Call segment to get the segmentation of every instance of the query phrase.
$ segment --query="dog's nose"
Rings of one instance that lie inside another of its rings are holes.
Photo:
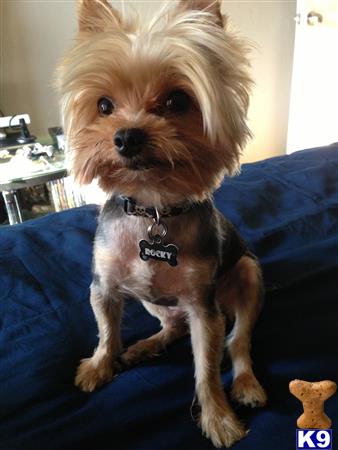
[[[117,131],[114,137],[114,143],[119,153],[123,156],[129,158],[135,156],[141,152],[142,146],[146,143],[147,139],[147,135],[145,131],[141,129],[137,128],[131,128],[129,129],[121,129]]]

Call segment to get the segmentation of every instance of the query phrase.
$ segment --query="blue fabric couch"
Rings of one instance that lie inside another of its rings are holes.
[[[189,338],[183,339],[169,347],[163,355],[136,368],[124,372],[111,383],[91,394],[82,393],[72,384],[79,359],[90,355],[97,342],[97,330],[89,303],[92,247],[98,210],[96,206],[85,206],[14,226],[0,228],[0,450],[148,450],[206,450],[214,448],[203,436],[190,416],[190,406],[194,393],[193,362]],[[236,450],[290,450],[295,448],[296,419],[301,413],[301,405],[288,391],[288,382],[295,378],[312,381],[338,378],[338,144],[323,148],[308,150],[243,166],[241,175],[225,182],[215,196],[217,206],[239,229],[262,262],[267,291],[264,308],[255,331],[252,350],[255,370],[270,397],[267,406],[261,410],[238,409],[237,413],[251,430],[247,437],[234,446]],[[159,324],[137,302],[128,301],[123,320],[123,341],[125,346],[156,331]],[[338,444],[338,394],[326,403],[326,411],[333,421],[333,437]],[[226,357],[223,364],[224,389],[228,391],[231,384],[231,368]]]

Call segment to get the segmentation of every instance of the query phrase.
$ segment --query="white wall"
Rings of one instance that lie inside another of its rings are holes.
[[[295,45],[291,91],[289,120],[287,144],[287,154],[307,148],[329,145],[338,141],[338,0],[307,0],[297,3],[299,19],[296,28]],[[309,26],[307,16],[311,10],[322,15],[323,21]]]
[[[47,127],[59,125],[57,97],[52,85],[53,74],[56,63],[70,42],[76,26],[74,6],[74,1],[45,1],[15,0],[0,0],[2,4],[2,26],[1,30],[2,52],[1,58],[2,80],[2,85],[0,89],[0,108],[7,115],[23,112],[31,114],[31,131],[38,135],[44,135],[48,134]]]
[[[30,130],[39,136],[47,135],[47,127],[58,125],[57,98],[52,86],[53,71],[58,60],[71,41],[76,29],[75,0],[0,0],[0,107],[7,115],[22,112],[30,113],[32,122]],[[296,9],[296,1],[275,0],[267,1],[223,1],[223,10],[230,15],[234,28],[255,43],[257,49],[252,55],[252,73],[256,84],[249,113],[251,127],[255,136],[247,148],[243,160],[250,161],[285,153],[294,37],[294,17]],[[151,1],[137,0],[132,4],[144,13],[151,11],[163,2],[155,0]],[[114,0],[113,4],[121,4],[121,1]]]
[[[256,85],[253,92],[249,114],[251,128],[255,137],[247,147],[243,161],[250,161],[262,159],[267,157],[286,153],[286,147],[288,120],[295,28],[296,1],[288,1],[284,0],[278,1],[237,1],[224,1],[223,10],[229,14],[236,29],[255,43],[256,50],[252,54],[252,75]]]

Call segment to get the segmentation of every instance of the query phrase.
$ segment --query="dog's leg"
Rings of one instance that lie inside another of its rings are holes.
[[[107,293],[102,292],[101,287],[92,282],[90,301],[97,323],[99,331],[99,342],[98,346],[95,350],[93,356],[82,360],[78,368],[75,380],[75,384],[84,391],[92,391],[96,388],[111,380],[115,374],[117,366],[114,362],[122,348],[120,334],[120,324],[122,309],[122,299],[117,293],[112,296]]]
[[[195,364],[196,393],[201,407],[200,425],[204,434],[213,441],[214,446],[219,447],[229,447],[238,440],[245,436],[246,432],[243,426],[236,417],[227,400],[223,389],[220,372],[220,363],[222,358],[224,347],[224,340],[225,328],[224,317],[215,305],[210,306],[210,300],[197,298],[189,302],[188,310],[191,338]]]
[[[221,279],[217,287],[217,300],[223,310],[235,319],[234,327],[227,339],[226,343],[233,365],[233,376],[232,397],[239,403],[250,407],[263,406],[267,400],[266,394],[254,375],[252,368],[252,362],[250,356],[251,336],[252,330],[258,316],[261,307],[263,294],[263,288],[260,269],[255,260],[247,256],[243,256],[235,267],[230,273],[227,278]]]
[[[152,304],[144,300],[143,305],[148,311],[152,315],[156,317],[160,320],[162,329],[157,333],[146,339],[141,340],[130,346],[120,358],[123,364],[127,367],[133,366],[143,361],[158,355],[168,345],[174,341],[186,335],[188,330],[184,315],[181,311],[170,310],[169,308]]]

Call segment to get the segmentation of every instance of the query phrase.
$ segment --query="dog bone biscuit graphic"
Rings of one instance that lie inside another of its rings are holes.
[[[304,412],[297,420],[297,427],[304,429],[327,429],[331,427],[331,421],[324,412],[324,402],[336,392],[337,386],[335,382],[327,380],[318,382],[308,382],[300,380],[294,380],[290,382],[289,387],[290,392],[298,399],[302,402],[303,406]]]

